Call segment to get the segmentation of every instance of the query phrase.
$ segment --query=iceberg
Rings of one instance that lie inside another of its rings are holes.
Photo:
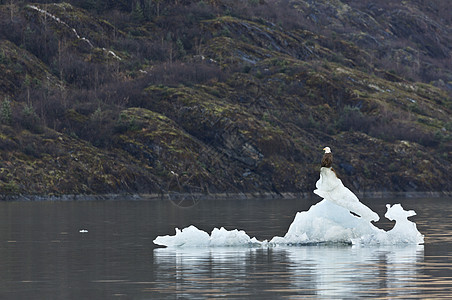
[[[331,168],[322,167],[320,171],[320,179],[316,183],[316,190],[314,190],[314,193],[327,200],[345,208],[367,220],[372,221],[379,221],[379,216],[369,208],[360,202],[356,195],[343,185],[341,180],[336,176],[335,172],[331,170]]]
[[[424,243],[424,237],[417,229],[416,224],[407,218],[416,214],[413,210],[405,211],[400,204],[386,205],[387,211],[384,217],[396,223],[391,230],[386,231],[375,226],[371,222],[380,220],[378,215],[360,201],[342,182],[330,168],[322,167],[320,171],[320,177],[316,184],[315,193],[324,199],[310,207],[308,211],[303,211],[297,213],[286,234],[282,237],[275,236],[269,241],[259,241],[255,237],[251,238],[246,232],[238,229],[230,230],[214,228],[210,234],[197,228],[193,225],[181,230],[176,228],[176,235],[158,236],[153,242],[158,245],[169,247],[185,248],[196,247],[266,247],[334,244],[365,245],[416,245]]]

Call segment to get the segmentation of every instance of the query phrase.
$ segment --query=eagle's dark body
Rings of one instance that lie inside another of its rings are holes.
[[[321,167],[325,167],[330,168],[332,167],[333,159],[332,153],[325,153],[322,159],[321,166]]]

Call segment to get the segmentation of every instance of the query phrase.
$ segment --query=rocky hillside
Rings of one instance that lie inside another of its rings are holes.
[[[331,0],[145,1],[76,0],[67,2],[45,3],[22,1],[0,1],[0,194],[6,197],[13,195],[40,195],[191,192],[202,193],[259,193],[310,192],[314,189],[324,145],[332,147],[335,168],[343,182],[355,192],[402,192],[451,191],[452,117],[452,12],[447,0],[425,1],[379,1]]]

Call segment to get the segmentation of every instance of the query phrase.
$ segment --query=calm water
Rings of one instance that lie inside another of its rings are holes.
[[[215,227],[238,228],[261,240],[285,234],[297,211],[306,210],[317,200],[254,200],[202,201],[194,207],[181,209],[166,201],[48,202],[0,202],[0,299],[204,299],[208,298],[303,299],[343,299],[364,298],[399,299],[452,298],[452,199],[387,199],[363,201],[383,217],[386,203],[401,203],[407,209],[414,209],[418,215],[411,218],[425,236],[425,245],[405,247],[377,247],[371,248],[347,246],[314,246],[261,249],[207,249],[171,250],[154,247],[152,240],[158,235],[174,234],[174,227],[182,228],[191,224],[209,232]],[[377,223],[380,228],[391,228],[389,221]]]

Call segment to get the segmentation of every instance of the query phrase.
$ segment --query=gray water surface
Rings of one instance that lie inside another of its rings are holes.
[[[174,234],[174,227],[182,228],[192,224],[209,233],[215,227],[235,228],[243,230],[260,240],[284,235],[297,212],[306,210],[319,200],[311,199],[201,201],[191,208],[179,208],[169,201],[15,202],[0,202],[0,299],[205,299],[209,298],[240,299],[343,299],[364,298],[401,299],[450,298],[452,289],[452,199],[368,199],[362,200],[384,219],[385,203],[402,203],[405,209],[414,209],[418,215],[411,218],[425,237],[425,245],[382,247],[330,246],[312,246],[262,249],[236,248],[204,249],[175,249],[157,248],[152,241],[158,235]],[[391,222],[383,220],[375,225],[385,229],[391,228]]]

